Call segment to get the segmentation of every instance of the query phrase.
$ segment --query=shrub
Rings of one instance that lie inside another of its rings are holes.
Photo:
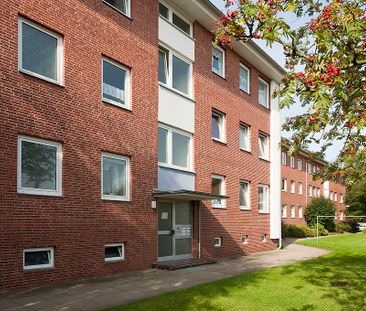
[[[358,220],[353,218],[354,219],[350,219],[350,218],[345,221],[348,225],[350,229],[346,232],[355,233],[356,233],[360,231],[359,226]]]
[[[302,238],[307,237],[313,237],[316,235],[316,231],[312,228],[310,228],[304,225],[289,225],[283,224],[282,229],[283,236],[286,237]]]
[[[362,232],[366,234],[366,227],[364,228],[363,228]]]
[[[305,218],[309,226],[312,227],[316,226],[317,220],[317,216],[334,216],[336,211],[335,203],[326,198],[322,197],[320,198],[314,198],[307,207],[305,211]],[[335,221],[333,217],[329,217],[327,218],[319,218],[319,223],[323,225],[326,230],[333,232],[336,230]]]
[[[322,224],[319,223],[318,226],[318,235],[321,236],[327,236],[329,235],[329,231],[326,229],[325,228]],[[309,227],[315,231],[314,237],[315,236],[316,236],[316,225],[314,226]]]
[[[351,226],[349,223],[342,221],[336,224],[336,232],[338,233],[351,232],[352,227]]]

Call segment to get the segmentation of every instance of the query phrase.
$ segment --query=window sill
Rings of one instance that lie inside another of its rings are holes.
[[[62,192],[50,192],[42,190],[32,190],[18,189],[17,193],[23,195],[29,195],[42,196],[57,197],[61,198],[62,196]]]
[[[270,163],[270,160],[262,157],[259,157],[259,160]]]
[[[103,98],[102,97],[102,102],[106,104],[112,105],[125,110],[131,112],[132,112],[132,111],[131,107],[122,105],[118,103],[111,100],[110,100]]]
[[[128,15],[123,12],[117,8],[107,2],[103,0],[102,0],[103,2],[104,3],[114,10],[127,18],[132,21],[132,19],[129,13],[129,15]]]
[[[27,268],[23,267],[23,272],[27,273],[30,272],[39,272],[51,270],[53,270],[56,268],[53,266],[51,267],[47,267],[31,268]]]
[[[195,100],[191,97],[190,96],[190,95],[184,93],[169,86],[159,81],[158,84],[160,86],[167,90],[171,91],[171,92],[176,94],[182,97],[195,103]]]
[[[105,262],[106,264],[109,263],[117,262],[121,262],[125,260],[124,258],[117,258],[115,259],[105,259]]]
[[[250,149],[246,149],[240,148],[241,151],[249,154],[252,155],[252,153]]]
[[[222,144],[226,146],[227,146],[227,145],[226,141],[225,141],[212,137],[212,141]]]
[[[271,110],[269,105],[268,107],[258,102],[259,106],[264,108],[270,112]]]
[[[107,201],[111,201],[124,202],[129,203],[131,202],[129,198],[121,197],[122,198],[116,197],[114,197],[102,196],[101,199]]]
[[[267,215],[271,213],[268,211],[258,211],[258,214],[263,214]]]
[[[159,162],[158,166],[164,168],[180,171],[193,174],[196,174],[196,172],[192,170],[178,167],[167,165],[160,163]]]
[[[251,211],[251,208],[249,207],[240,207],[238,208],[242,211]]]
[[[251,93],[247,91],[240,88],[238,89],[243,93],[248,96],[251,96]]]
[[[212,205],[212,208],[216,209],[220,209],[224,210],[228,209],[224,206],[218,206]]]
[[[216,75],[222,79],[226,81],[227,80],[224,73],[222,76],[221,74],[217,72],[212,69],[212,72]]]
[[[25,75],[33,77],[38,79],[52,84],[58,86],[62,88],[65,88],[64,85],[59,82],[59,81],[51,79],[36,73],[34,73],[30,71],[21,68],[20,67],[19,72]]]

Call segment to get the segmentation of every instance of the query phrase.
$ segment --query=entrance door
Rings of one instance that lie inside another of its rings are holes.
[[[192,210],[190,202],[160,202],[158,206],[158,261],[184,259],[192,257]]]

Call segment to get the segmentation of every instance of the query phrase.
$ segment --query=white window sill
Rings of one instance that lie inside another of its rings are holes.
[[[215,68],[212,68],[212,72],[220,77],[224,79],[226,79],[224,74],[222,73],[220,73],[215,70],[213,69]]]
[[[35,195],[45,196],[62,197],[62,191],[55,191],[49,190],[51,191],[39,189],[32,189],[18,188],[18,194]]]
[[[124,109],[128,111],[132,111],[131,107],[128,105],[124,105],[109,99],[103,98],[102,96],[102,102],[107,103],[105,104],[110,104],[114,106],[116,106],[120,108]]]
[[[270,214],[270,212],[268,211],[258,211],[259,214]]]
[[[212,205],[212,208],[219,209],[225,209],[227,208],[223,205]]]
[[[251,208],[249,207],[243,207],[239,206],[239,209],[243,211],[251,211]]]
[[[54,269],[54,266],[52,265],[38,265],[36,266],[23,266],[23,271],[29,272],[36,271],[45,270]]]
[[[251,149],[240,148],[240,150],[248,153],[251,153]]]
[[[37,78],[51,83],[62,87],[64,86],[58,80],[54,80],[45,76],[41,75],[25,69],[21,68],[19,68],[19,72],[20,72],[27,75],[32,76]]]
[[[264,157],[259,156],[259,159],[262,160],[269,162],[269,159]]]
[[[158,166],[164,168],[175,170],[176,170],[189,173],[196,174],[196,172],[190,169],[185,168],[181,167],[168,165],[163,163],[158,163]]]
[[[101,199],[103,200],[110,201],[117,201],[126,202],[130,202],[130,199],[127,197],[110,196],[108,196],[102,195]]]
[[[119,257],[117,258],[105,258],[105,262],[107,263],[114,262],[120,262],[126,260],[123,258],[119,258]]]
[[[259,105],[269,110],[269,105],[265,105],[259,102],[258,103]]]
[[[219,143],[226,145],[226,141],[224,140],[213,137],[212,136],[212,140]]]

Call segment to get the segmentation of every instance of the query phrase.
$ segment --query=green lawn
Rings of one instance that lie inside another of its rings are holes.
[[[346,235],[320,239],[319,246],[334,251],[327,255],[319,258],[285,266],[267,269],[249,273],[215,282],[154,297],[133,303],[113,308],[108,310],[135,311],[210,311],[227,310],[234,311],[238,310],[261,311],[281,310],[296,311],[326,310],[333,311],[341,310],[348,311],[357,311],[366,310],[366,234]],[[316,240],[301,241],[304,245],[316,246]]]

